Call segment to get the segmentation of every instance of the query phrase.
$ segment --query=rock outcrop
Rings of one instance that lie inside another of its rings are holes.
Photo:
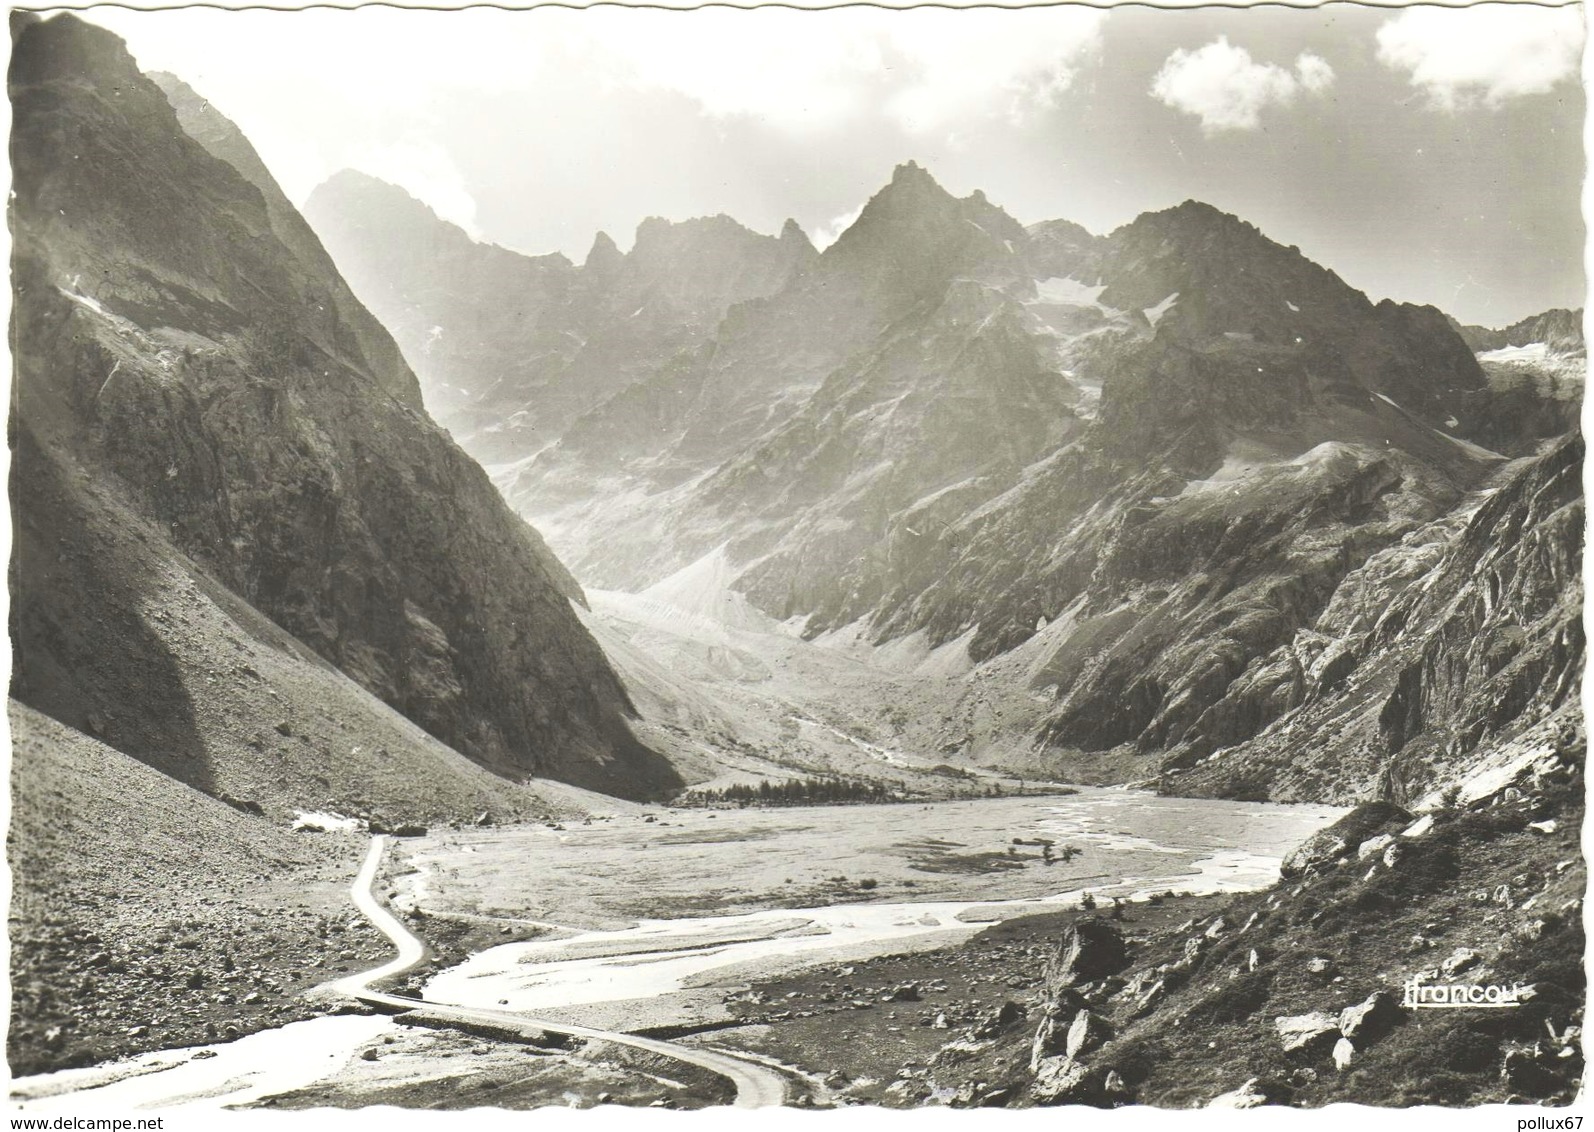
[[[1275,1026],[1284,1054],[1309,1052],[1326,1044],[1330,1045],[1338,1038],[1338,1025],[1334,1017],[1321,1011],[1293,1016],[1282,1016],[1275,1019]]]

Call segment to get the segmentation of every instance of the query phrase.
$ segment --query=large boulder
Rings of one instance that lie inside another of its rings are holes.
[[[1435,824],[1434,814],[1429,813],[1424,815],[1401,831],[1401,837],[1408,838],[1419,838],[1430,832]]]
[[[970,1036],[976,1040],[991,1038],[1015,1025],[1026,1017],[1027,1011],[1022,1005],[1010,1000],[982,1015],[971,1029]]]
[[[1281,877],[1291,880],[1330,867],[1346,857],[1351,849],[1351,843],[1344,837],[1329,830],[1323,830],[1313,835],[1286,856],[1280,866]]]
[[[1136,1018],[1143,1017],[1155,1010],[1167,996],[1168,992],[1166,978],[1160,978],[1150,986],[1137,998],[1131,1017]]]
[[[1336,1017],[1321,1011],[1315,1011],[1303,1015],[1279,1017],[1275,1019],[1275,1027],[1285,1053],[1291,1053],[1312,1050],[1339,1036],[1339,1023]]]
[[[1055,1010],[1048,1010],[1037,1028],[1032,1044],[1030,1064],[1031,1073],[1037,1071],[1042,1060],[1051,1056],[1062,1055],[1066,1049],[1069,1021],[1065,1014]]]
[[[1364,841],[1357,847],[1357,861],[1364,861],[1370,857],[1381,853],[1395,842],[1395,835],[1386,833],[1375,836]]]
[[[931,1059],[931,1067],[941,1069],[965,1063],[989,1048],[989,1041],[964,1038],[945,1043]]]
[[[1065,1051],[1068,1057],[1076,1059],[1100,1047],[1113,1037],[1113,1028],[1105,1019],[1087,1010],[1082,1010],[1075,1017],[1067,1032]]]
[[[1410,822],[1411,814],[1392,803],[1377,801],[1357,806],[1334,823],[1310,837],[1287,856],[1281,864],[1281,875],[1288,880],[1331,867],[1347,857],[1361,844],[1392,824]]]
[[[1288,1100],[1287,1093],[1275,1085],[1264,1082],[1258,1078],[1251,1078],[1238,1088],[1213,1098],[1205,1107],[1215,1109],[1247,1109],[1280,1102]]]
[[[1032,1044],[1031,1071],[1035,1071],[1041,1059],[1048,1056],[1059,1055],[1065,1051],[1070,1023],[1078,1013],[1086,1008],[1086,1001],[1079,993],[1070,989],[1063,989],[1054,999],[1047,1003],[1042,1019],[1036,1030]]]
[[[1114,924],[1100,917],[1090,917],[1076,922],[1067,929],[1048,980],[1051,987],[1056,990],[1094,981],[1121,971],[1128,963],[1127,948],[1122,934]]]
[[[1343,1037],[1355,1043],[1358,1048],[1363,1048],[1385,1036],[1394,1026],[1400,1017],[1400,1008],[1394,996],[1386,991],[1377,991],[1368,996],[1364,1001],[1342,1011],[1339,1018],[1339,1029]]]
[[[1030,1088],[1031,1099],[1038,1105],[1082,1104],[1095,1105],[1103,1103],[1105,1096],[1105,1072],[1099,1068],[1094,1069],[1066,1057],[1049,1057],[1041,1062]]]

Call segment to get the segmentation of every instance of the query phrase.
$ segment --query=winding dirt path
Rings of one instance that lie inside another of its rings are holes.
[[[736,1088],[736,1107],[760,1107],[785,1104],[788,1095],[786,1077],[767,1068],[717,1051],[694,1048],[660,1040],[548,1021],[513,1013],[443,1005],[388,994],[372,989],[371,983],[407,972],[425,959],[425,944],[373,896],[373,884],[387,846],[386,836],[375,836],[364,863],[351,888],[351,898],[360,911],[394,944],[398,954],[385,965],[326,984],[328,990],[385,1010],[422,1010],[428,1015],[459,1022],[481,1022],[517,1028],[529,1033],[543,1031],[615,1043],[641,1049],[704,1068],[731,1081]]]

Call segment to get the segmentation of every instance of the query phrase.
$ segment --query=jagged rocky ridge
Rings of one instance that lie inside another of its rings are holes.
[[[345,268],[355,289],[392,330],[410,362],[427,375],[426,396],[430,410],[487,465],[519,459],[557,438],[574,417],[654,372],[661,361],[703,343],[733,304],[774,294],[817,253],[800,229],[790,223],[779,237],[759,236],[724,215],[674,224],[653,217],[639,226],[631,252],[622,255],[607,233],[600,233],[580,268],[561,255],[529,257],[475,241],[397,188],[355,171],[344,171],[317,189],[306,202],[306,213]]]
[[[1169,775],[1182,789],[1350,796],[1362,782],[1291,776],[1249,754],[1316,694],[1312,667],[1330,650],[1329,677],[1408,645],[1394,628],[1350,656],[1348,608],[1399,602],[1434,555],[1491,493],[1498,509],[1534,475],[1521,465],[1575,423],[1582,380],[1503,378],[1435,308],[1369,300],[1334,274],[1233,217],[1195,201],[1142,217],[1104,238],[1061,220],[1024,229],[979,194],[959,201],[914,164],[903,166],[834,245],[801,265],[779,293],[734,305],[698,346],[655,359],[655,371],[589,409],[498,480],[513,503],[544,522],[583,577],[605,587],[637,587],[723,546],[749,599],[775,618],[801,617],[808,636],[840,633],[963,650],[976,667],[965,698],[907,736],[916,744],[991,758],[1037,739],[1037,766],[1097,779]],[[1545,556],[1523,563],[1522,592],[1508,594],[1498,664],[1564,629],[1566,608],[1509,604],[1554,584]],[[1366,747],[1364,772],[1399,753],[1415,733]],[[1555,313],[1509,333],[1549,333],[1569,344],[1568,320]],[[1255,741],[1218,771],[1198,763]],[[368,245],[344,244],[338,255],[368,263]],[[1564,633],[1562,665],[1582,644]],[[1545,461],[1581,459],[1564,445]],[[1470,750],[1476,728],[1454,721]],[[322,212],[339,206],[329,185]]]
[[[1512,347],[1526,347],[1538,343],[1546,344],[1554,353],[1579,354],[1586,350],[1583,326],[1584,314],[1583,310],[1552,309],[1499,330],[1456,324],[1457,331],[1470,348],[1480,353]]]
[[[201,702],[222,684],[262,679],[251,641],[333,675],[322,690],[327,707],[374,695],[440,742],[406,737],[411,808],[436,808],[449,746],[510,781],[541,774],[637,796],[673,786],[674,773],[629,734],[627,694],[569,605],[581,591],[533,531],[506,508],[480,469],[425,415],[416,381],[388,334],[366,313],[239,132],[177,81],[145,78],[114,35],[67,17],[18,20],[11,68],[16,380],[13,405],[15,696],[45,713],[196,786],[239,778],[276,803],[385,789],[357,738],[351,756],[320,747],[321,770],[311,778],[270,772],[270,749],[295,733],[295,705],[269,686],[239,693],[237,710],[217,720]],[[202,595],[221,618],[206,627],[169,608],[172,586]],[[239,668],[194,663],[219,633],[233,642]]]
[[[1536,440],[1576,430],[1579,426],[1587,369],[1582,310],[1551,310],[1496,332],[1476,327],[1460,327],[1463,338],[1476,350],[1490,384],[1487,400],[1492,410],[1477,439],[1506,452],[1516,452]]]

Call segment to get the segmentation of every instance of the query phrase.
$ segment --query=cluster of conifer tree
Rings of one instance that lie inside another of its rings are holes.
[[[678,797],[675,804],[686,806],[734,805],[739,808],[759,807],[906,802],[910,799],[881,782],[834,777],[819,777],[774,782],[765,778],[755,785],[739,783],[723,788],[691,790]]]

